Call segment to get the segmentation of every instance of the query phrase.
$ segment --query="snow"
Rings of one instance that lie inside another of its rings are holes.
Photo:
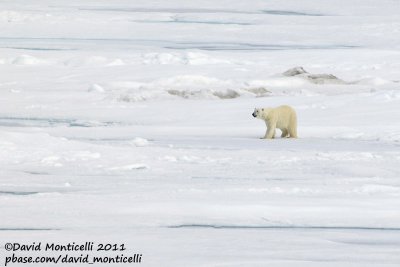
[[[7,242],[86,242],[125,243],[128,250],[123,254],[143,253],[142,266],[398,266],[400,259],[400,121],[400,72],[399,5],[397,1],[336,1],[334,5],[319,1],[177,1],[42,0],[38,1],[7,0],[0,2],[0,92],[0,261],[11,254],[2,247]],[[255,107],[279,106],[283,104],[294,106],[299,118],[299,139],[261,140],[266,125],[250,116]]]

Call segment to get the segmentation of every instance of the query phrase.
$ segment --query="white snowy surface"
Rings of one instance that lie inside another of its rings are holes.
[[[330,2],[305,0],[297,1],[167,1],[43,0],[37,1],[5,0],[0,3],[0,221],[0,261],[9,254],[3,247],[6,242],[57,242],[61,243],[85,241],[125,243],[128,248],[126,253],[143,253],[142,266],[342,266],[400,266],[400,15],[400,3],[396,0],[371,1],[351,0]],[[290,104],[298,111],[299,139],[261,140],[266,126],[251,116],[254,107],[276,106]],[[333,74],[344,82],[316,84],[302,76],[284,77],[283,72],[298,65],[313,74]]]

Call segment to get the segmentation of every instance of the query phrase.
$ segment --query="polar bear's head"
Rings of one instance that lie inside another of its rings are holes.
[[[252,112],[252,116],[256,118],[263,119],[264,115],[264,108],[255,108],[253,114]]]

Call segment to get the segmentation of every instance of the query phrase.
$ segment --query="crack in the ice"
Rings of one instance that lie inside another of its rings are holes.
[[[9,49],[20,50],[38,51],[75,51],[78,49],[68,48],[53,48],[35,47],[0,47],[1,48]]]
[[[246,14],[250,15],[255,14],[275,15],[290,16],[327,16],[319,13],[311,13],[294,11],[284,10],[260,10],[248,11],[229,9],[222,9],[188,8],[139,8],[117,7],[104,8],[102,7],[76,7],[80,10],[89,11],[112,12],[121,12],[144,13],[176,13],[181,14],[190,13],[199,14],[197,13],[219,14]]]
[[[15,191],[0,191],[0,195],[18,195],[22,196],[27,195],[32,195],[40,193],[38,192],[31,192]]]
[[[199,24],[218,25],[237,25],[241,26],[258,25],[253,23],[239,22],[233,22],[213,21],[205,21],[185,20],[168,20],[164,21],[158,20],[134,20],[131,22],[142,23],[167,23],[186,24]]]
[[[166,46],[163,48],[170,49],[178,49],[182,50],[187,49],[195,49],[211,51],[224,51],[222,50],[231,51],[244,51],[249,50],[253,51],[272,50],[307,50],[318,49],[322,50],[339,49],[349,49],[360,48],[359,46],[347,45],[280,45],[258,44],[236,44],[234,43],[230,44],[226,44],[210,43],[209,45],[202,43],[193,43],[193,46],[188,43],[184,44],[180,45],[170,46]]]
[[[0,231],[58,231],[62,229],[52,228],[0,228]]]
[[[120,122],[108,122],[110,121],[103,122],[93,121],[89,121],[74,119],[66,119],[46,118],[24,117],[0,117],[0,126],[17,127],[30,127],[34,126],[43,127],[66,126],[71,127],[100,127],[120,125]]]
[[[293,16],[326,16],[326,15],[315,13],[297,12],[293,11],[277,10],[262,10],[262,13],[270,15],[276,15]]]
[[[356,226],[298,226],[294,225],[290,226],[282,226],[278,225],[262,226],[238,225],[223,225],[201,224],[184,224],[180,225],[171,225],[166,228],[200,228],[223,229],[265,229],[288,230],[297,230],[295,229],[302,230],[360,230],[381,231],[400,231],[400,227],[378,227]]]
[[[50,175],[50,173],[44,172],[29,171],[24,171],[24,173],[34,175]]]
[[[146,39],[106,38],[72,38],[74,37],[56,38],[46,37],[40,38],[18,37],[0,37],[0,40],[13,43],[23,41],[29,41],[35,43],[46,41],[48,46],[51,41],[53,45],[57,45],[57,42],[63,42],[58,45],[65,46],[65,42],[77,43],[80,42],[93,43],[105,45],[113,45],[118,44],[148,46],[159,46],[168,49],[197,49],[211,51],[224,51],[222,50],[231,51],[242,50],[244,51],[249,50],[253,51],[274,50],[304,50],[319,49],[323,50],[336,49],[348,49],[361,48],[361,46],[338,44],[315,45],[311,44],[307,45],[297,44],[290,45],[272,44],[239,43],[223,42],[203,42],[199,41],[191,42],[178,42],[166,40]],[[60,49],[56,47],[55,49]]]

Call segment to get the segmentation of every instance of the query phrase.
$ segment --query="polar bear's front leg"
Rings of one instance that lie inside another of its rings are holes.
[[[277,122],[268,122],[267,125],[267,129],[266,133],[264,137],[266,139],[271,139],[275,137],[276,123]]]

